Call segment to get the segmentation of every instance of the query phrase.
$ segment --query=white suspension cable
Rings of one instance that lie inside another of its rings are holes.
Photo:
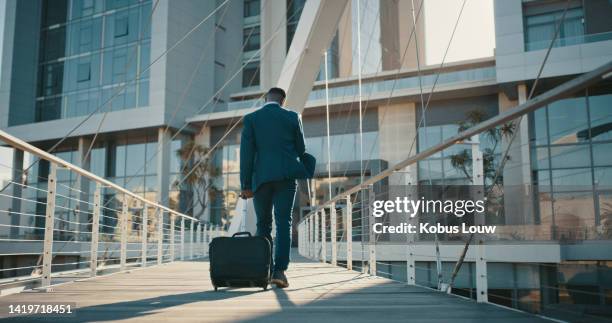
[[[361,12],[361,0],[357,0],[357,48],[358,70],[358,97],[359,119],[359,133],[360,143],[359,147],[360,153],[360,184],[362,184],[364,179],[363,166],[363,122],[362,99],[362,69],[361,46]]]
[[[326,110],[326,116],[327,138],[327,162],[328,180],[328,184],[329,198],[333,197],[332,196],[331,171],[331,159],[330,128],[330,122],[329,99],[329,90],[328,67],[328,52],[327,49],[324,53],[324,64],[325,88]]]

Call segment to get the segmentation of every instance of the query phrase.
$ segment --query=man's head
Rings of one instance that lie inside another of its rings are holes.
[[[282,106],[284,103],[286,96],[285,91],[282,89],[277,87],[273,87],[266,93],[265,98],[266,102],[275,102]]]

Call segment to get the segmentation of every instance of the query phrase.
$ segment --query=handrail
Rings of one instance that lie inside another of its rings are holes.
[[[609,73],[612,73],[612,61],[609,62],[589,72],[583,74],[519,105],[463,131],[458,134],[415,155],[397,163],[357,185],[337,195],[325,202],[314,207],[301,221],[302,222],[311,215],[315,214],[324,208],[379,181],[406,167],[435,154],[445,149],[485,131],[513,120],[547,104],[562,98],[568,95],[568,93],[574,93],[591,85],[604,78],[610,77]]]
[[[194,221],[201,222],[200,220],[176,211],[169,208],[156,202],[151,201],[128,190],[112,182],[90,172],[36,147],[18,138],[11,135],[4,131],[0,130],[0,140],[13,147],[33,154],[41,158],[57,164],[80,175],[102,184],[107,187],[112,188],[120,192],[130,196],[142,202],[164,210],[172,214]]]

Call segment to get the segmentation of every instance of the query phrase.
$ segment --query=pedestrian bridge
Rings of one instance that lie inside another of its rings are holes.
[[[366,322],[403,322],[410,320],[440,322],[545,322],[540,317],[489,304],[477,303],[471,300],[422,287],[410,286],[403,283],[313,261],[295,254],[287,274],[291,285],[286,289],[271,288],[264,292],[261,288],[225,289],[215,292],[210,281],[207,260],[175,262],[80,280],[58,285],[46,292],[29,291],[0,298],[0,306],[5,310],[9,304],[26,303],[77,303],[75,316],[58,318],[57,322],[130,322],[134,321],[161,322]],[[11,321],[34,322],[36,317],[11,317]],[[47,322],[49,317],[37,319]],[[3,312],[3,319],[8,316]]]

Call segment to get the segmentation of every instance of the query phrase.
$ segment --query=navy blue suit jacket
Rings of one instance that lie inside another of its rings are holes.
[[[240,170],[241,190],[256,190],[261,184],[273,181],[304,178],[309,177],[306,168],[300,161],[305,152],[305,143],[300,115],[293,111],[286,109],[275,103],[267,103],[256,111],[246,115],[243,120],[243,127],[241,136],[240,157]]]

